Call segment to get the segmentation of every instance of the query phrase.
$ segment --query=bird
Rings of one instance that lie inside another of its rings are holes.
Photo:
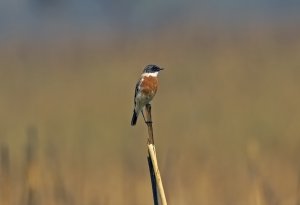
[[[137,83],[135,88],[134,103],[134,107],[133,114],[131,122],[131,126],[132,126],[136,125],[139,113],[142,112],[143,117],[145,122],[147,123],[144,116],[143,111],[144,106],[145,106],[151,102],[155,95],[157,91],[158,87],[158,74],[161,70],[165,69],[153,64],[150,64],[145,67],[140,78]]]

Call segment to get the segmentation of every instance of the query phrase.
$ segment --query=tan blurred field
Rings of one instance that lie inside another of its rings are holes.
[[[0,147],[1,151],[0,190],[0,204],[57,205],[139,204],[148,205],[153,204],[150,182],[146,158],[146,145],[147,129],[140,118],[136,127],[130,127],[134,86],[144,66],[152,62],[167,68],[160,75],[160,88],[152,104],[155,136],[160,168],[169,204],[175,205],[194,204],[221,205],[294,205],[300,204],[300,56],[300,30],[281,28],[266,28],[262,26],[244,31],[227,31],[204,28],[180,34],[177,29],[162,31],[133,39],[129,37],[114,37],[105,43],[94,36],[74,36],[58,40],[30,42],[20,39],[7,42],[0,47]]]

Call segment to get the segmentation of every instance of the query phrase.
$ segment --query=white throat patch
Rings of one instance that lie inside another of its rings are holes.
[[[143,77],[147,77],[152,76],[153,77],[157,77],[158,73],[159,72],[156,72],[152,73],[143,73],[142,75]]]

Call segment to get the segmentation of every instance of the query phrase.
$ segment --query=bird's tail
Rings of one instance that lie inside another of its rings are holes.
[[[135,125],[137,121],[138,115],[134,109],[133,114],[131,122],[131,126],[134,126]]]

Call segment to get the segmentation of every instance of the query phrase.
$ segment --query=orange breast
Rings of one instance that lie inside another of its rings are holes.
[[[150,77],[145,76],[143,79],[143,80],[140,86],[142,87],[141,92],[146,95],[153,96],[154,96],[157,90],[158,86],[158,81],[156,77],[148,76]]]

